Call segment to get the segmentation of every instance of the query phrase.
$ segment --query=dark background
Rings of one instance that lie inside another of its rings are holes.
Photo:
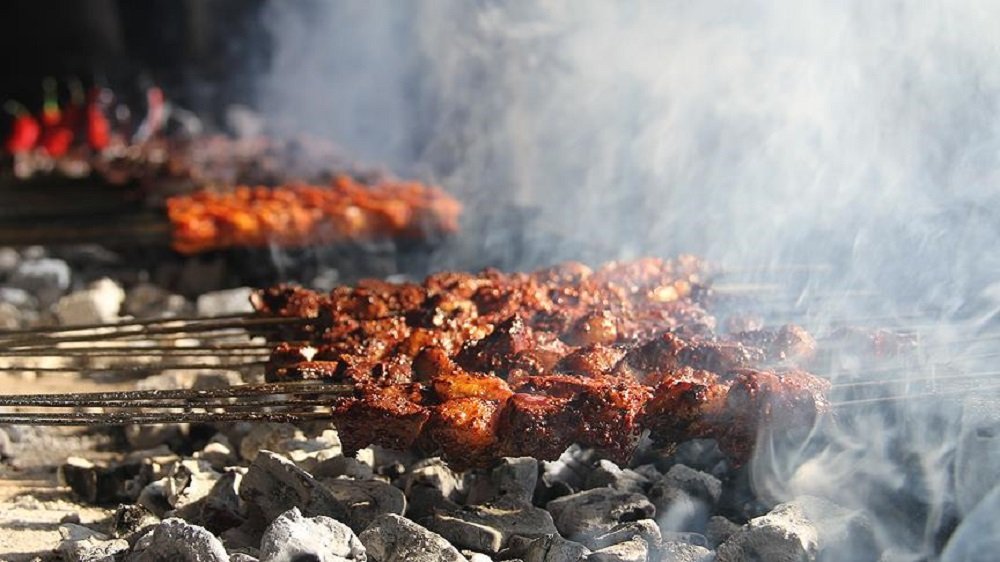
[[[75,77],[87,84],[111,86],[120,97],[137,96],[148,84],[156,83],[164,88],[169,99],[208,116],[217,115],[226,103],[251,103],[253,98],[251,77],[266,67],[271,42],[258,17],[264,0],[50,0],[46,1],[14,0],[0,4],[0,102],[14,99],[34,110],[41,105],[43,77],[56,77],[63,89],[68,78]]]

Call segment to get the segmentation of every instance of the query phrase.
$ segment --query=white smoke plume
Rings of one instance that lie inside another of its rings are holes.
[[[878,291],[878,304],[845,298],[825,301],[813,311],[857,318],[877,312],[893,317],[920,311],[945,325],[989,326],[1000,307],[1000,252],[1000,78],[1000,3],[981,1],[709,1],[611,2],[583,0],[507,1],[426,0],[413,2],[273,2],[264,13],[276,41],[272,72],[261,81],[260,107],[289,127],[327,134],[367,159],[440,182],[470,204],[466,227],[501,229],[504,221],[490,218],[507,203],[537,209],[540,228],[526,235],[537,254],[569,259],[694,252],[773,280],[772,266],[822,263],[828,268],[797,286],[812,292]],[[879,515],[881,544],[921,556],[939,549],[935,542],[946,517],[935,511],[898,527],[891,510],[877,509],[888,491],[905,489],[941,510],[954,503],[951,465],[962,429],[960,408],[947,406],[865,414],[864,421],[822,433],[822,444],[758,460],[758,486],[779,498],[804,492],[824,495]],[[897,465],[901,452],[914,457],[921,483],[903,481],[908,468]],[[864,481],[849,493],[841,492],[854,478]]]

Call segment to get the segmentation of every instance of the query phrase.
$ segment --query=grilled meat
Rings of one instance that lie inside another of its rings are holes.
[[[440,455],[457,467],[485,465],[500,457],[526,455],[553,460],[573,442],[590,447],[619,462],[629,459],[645,429],[663,447],[694,437],[715,438],[738,462],[746,458],[761,424],[805,423],[826,410],[825,381],[789,368],[798,358],[810,358],[814,343],[808,333],[794,325],[722,336],[713,333],[714,320],[695,299],[699,273],[693,261],[643,260],[591,269],[575,263],[528,274],[505,274],[491,269],[479,274],[439,273],[419,285],[366,282],[322,295],[285,286],[259,291],[253,302],[261,315],[306,317],[310,322],[289,328],[305,344],[277,343],[270,358],[266,376],[270,381],[320,379],[356,385],[356,395],[337,404],[333,420],[348,437],[343,443],[348,451],[373,443],[389,447],[417,446]]]
[[[240,187],[225,193],[202,192],[168,198],[167,211],[173,230],[173,248],[179,252],[189,254],[233,247],[266,247],[270,245],[297,247],[319,244],[387,238],[395,239],[418,238],[457,231],[461,205],[440,189],[413,182],[385,182],[368,186],[346,176],[338,176],[329,187],[294,185],[275,187]]]

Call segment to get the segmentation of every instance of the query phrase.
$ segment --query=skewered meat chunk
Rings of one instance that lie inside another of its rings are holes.
[[[167,198],[167,211],[173,230],[173,248],[179,252],[188,254],[233,247],[266,247],[270,245],[297,247],[336,242],[385,238],[418,238],[457,231],[461,205],[439,188],[413,182],[385,181],[372,185],[365,185],[347,176],[337,176],[330,186],[287,185],[272,188],[242,186],[224,194],[207,191]]]
[[[808,425],[825,411],[827,382],[795,369],[763,370],[771,364],[793,367],[796,360],[810,358],[814,343],[806,331],[796,326],[748,331],[725,337],[713,334],[714,319],[691,297],[699,274],[690,262],[641,261],[606,265],[595,272],[575,263],[526,275],[487,270],[477,275],[445,272],[431,276],[421,285],[369,281],[313,298],[284,286],[260,293],[254,303],[262,314],[285,315],[299,307],[311,314],[311,329],[298,332],[310,345],[277,344],[269,360],[267,380],[320,379],[355,385],[356,393],[335,406],[333,417],[348,451],[374,443],[389,447],[417,446],[440,455],[457,467],[484,466],[501,457],[529,455],[542,459],[556,459],[570,444],[579,443],[619,462],[628,460],[644,430],[663,448],[693,437],[714,438],[739,463],[747,457],[760,427]]]

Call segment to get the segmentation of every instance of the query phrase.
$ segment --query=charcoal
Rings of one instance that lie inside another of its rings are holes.
[[[311,560],[319,562],[367,561],[366,548],[350,528],[336,520],[326,516],[304,517],[298,508],[292,508],[275,519],[266,529],[261,540],[260,555],[261,562],[294,562],[304,560]]]
[[[174,294],[156,285],[149,283],[139,283],[126,291],[125,299],[122,306],[124,313],[137,318],[166,317],[190,314],[194,310],[183,296]]]
[[[591,552],[587,547],[579,543],[567,540],[557,534],[553,534],[533,540],[527,547],[523,556],[524,562],[574,562],[585,560]]]
[[[243,468],[231,468],[221,475],[201,503],[197,520],[203,524],[215,534],[241,525],[246,519],[246,509],[243,501],[239,496],[239,491],[243,476],[247,470]]]
[[[70,457],[60,468],[60,476],[65,483],[82,502],[97,505],[107,505],[133,501],[136,496],[130,491],[129,482],[138,475],[142,469],[141,463],[137,462],[114,463],[110,465],[96,464],[78,457]]]
[[[27,324],[28,320],[25,316],[15,305],[5,302],[0,302],[0,330],[16,330]]]
[[[41,307],[46,308],[55,302],[69,288],[71,279],[71,271],[69,265],[63,260],[48,258],[40,258],[36,259],[24,259],[18,263],[10,274],[7,284],[11,287],[21,289],[35,296],[38,300]]]
[[[367,550],[369,559],[373,562],[393,562],[397,561],[418,562],[462,562],[467,560],[457,549],[441,536],[403,517],[392,514],[386,514],[377,518],[358,536]]]
[[[112,533],[115,538],[125,539],[132,545],[141,535],[160,522],[160,518],[142,506],[135,504],[123,504],[117,508],[112,518]]]
[[[346,479],[325,479],[321,481],[330,491],[334,497],[344,505],[347,511],[345,522],[356,532],[360,532],[367,528],[372,521],[383,514],[391,514],[402,515],[406,510],[406,499],[402,491],[391,485],[377,480],[361,481]]]
[[[195,459],[204,460],[216,471],[220,471],[229,466],[236,464],[238,460],[232,445],[227,437],[221,433],[217,433],[210,440],[201,451],[196,452],[193,456]]]
[[[201,510],[203,501],[207,498],[222,475],[215,471],[208,462],[191,459],[181,461],[175,464],[174,468],[166,479],[167,491],[167,500],[174,511],[168,515],[189,519],[196,517]]]
[[[160,523],[138,541],[134,548],[130,562],[226,562],[230,559],[221,541],[203,527],[192,525],[179,518],[169,518]]]
[[[566,496],[549,502],[546,507],[553,517],[556,527],[563,536],[592,548],[596,536],[609,532],[618,524],[637,520],[652,518],[656,511],[654,506],[645,496],[614,490],[610,488],[597,488]]]
[[[724,542],[735,533],[740,530],[741,526],[721,516],[713,516],[708,519],[705,533],[710,545],[715,547]]]
[[[451,512],[459,509],[460,505],[444,496],[440,489],[425,485],[419,484],[410,487],[406,494],[407,502],[406,516],[415,520],[422,520],[438,512]]]
[[[117,320],[120,308],[125,296],[124,290],[115,282],[106,278],[93,283],[86,289],[74,292],[59,299],[54,308],[55,313],[62,325],[76,325],[100,323],[108,323]]]
[[[692,439],[680,443],[674,453],[669,459],[670,465],[677,464],[682,464],[691,468],[718,476],[724,473],[727,467],[726,457],[720,450],[716,441],[712,439]],[[670,466],[662,466],[660,470],[667,470]]]
[[[118,538],[113,538],[80,525],[72,524],[61,524],[59,530],[62,539],[57,547],[59,552],[65,562],[112,562],[123,557],[130,547],[128,541]]]
[[[718,502],[722,492],[722,485],[720,480],[713,475],[694,469],[682,464],[673,465],[658,483],[663,486],[675,487],[688,493],[693,497],[701,500],[713,506]]]
[[[239,446],[240,457],[248,461],[254,461],[260,450],[264,449],[273,451],[280,450],[279,444],[300,435],[300,431],[295,425],[284,423],[262,423],[254,425],[250,431],[241,440]]]
[[[467,558],[469,562],[492,562],[493,559],[491,557],[484,554],[470,551],[462,551],[461,554]]]
[[[572,445],[555,461],[549,461],[543,462],[543,468],[541,478],[544,488],[564,488],[571,491],[582,490],[592,466],[593,452],[589,450],[585,450],[576,445]]]
[[[491,471],[488,478],[481,478],[475,485],[470,487],[467,502],[471,504],[483,503],[503,497],[508,497],[523,503],[531,503],[538,480],[539,463],[536,459],[529,457],[506,457]]]
[[[374,475],[374,471],[370,465],[355,458],[338,455],[318,463],[311,471],[315,477],[327,479],[344,478],[359,480],[366,480],[371,479]]]
[[[596,536],[593,540],[593,548],[599,549],[630,540],[635,537],[641,537],[651,549],[657,548],[662,541],[662,537],[660,529],[654,520],[650,519],[644,519],[644,520],[621,523],[606,533]]]
[[[196,311],[201,316],[218,316],[253,312],[253,308],[249,302],[254,289],[247,287],[236,288],[206,293],[199,296],[196,302]]]
[[[663,542],[680,542],[696,546],[701,546],[707,548],[710,546],[710,542],[706,536],[700,533],[694,532],[664,531],[663,532],[661,527],[661,534]]]
[[[794,504],[781,504],[766,515],[752,519],[740,530],[719,546],[717,553],[717,562],[751,562],[759,560],[765,560],[777,562],[794,562],[816,560],[819,549],[819,539],[818,532],[812,521],[808,518],[801,506]]]
[[[596,465],[593,470],[588,476],[584,487],[588,489],[608,487],[624,492],[643,493],[649,482],[648,478],[633,470],[620,468],[611,461],[602,459]]]
[[[715,554],[707,548],[690,544],[686,542],[669,541],[665,541],[659,550],[660,562],[713,562],[715,559]]]
[[[347,516],[347,510],[325,486],[315,479],[307,472],[295,466],[290,460],[269,451],[261,451],[251,465],[240,485],[239,495],[247,504],[250,517],[258,516],[269,522],[294,507],[298,507],[308,517],[319,515],[327,516],[342,520]]]
[[[254,460],[258,452],[264,449],[287,456],[303,468],[312,471],[324,460],[338,457],[342,451],[339,438],[335,430],[327,430],[312,438],[307,437],[300,428],[290,424],[268,423],[256,425],[241,439],[239,449],[241,457],[249,461]]]
[[[36,310],[38,306],[37,299],[30,293],[22,289],[11,287],[0,287],[0,303],[8,304],[23,312]]]
[[[407,494],[411,488],[417,485],[429,487],[439,490],[444,498],[454,501],[459,499],[463,490],[462,479],[438,457],[420,461],[413,465],[408,473],[401,478],[401,486]]]
[[[595,551],[587,557],[587,562],[644,562],[648,560],[650,552],[650,547],[645,540],[640,537],[635,537],[624,542],[618,543]]]
[[[259,562],[259,558],[242,552],[238,552],[236,553],[231,553],[229,558],[229,562]]]
[[[702,530],[722,494],[722,483],[712,475],[698,471],[681,464],[676,464],[670,468],[664,476],[649,488],[649,497],[656,507],[661,526],[666,530],[674,531],[681,530]]]
[[[16,269],[21,259],[20,254],[15,249],[8,247],[0,247],[0,281],[4,280],[9,275]]]
[[[532,537],[540,537],[557,531],[550,514],[546,511],[508,497],[504,497],[492,503],[474,506],[466,506],[461,509],[448,513],[437,513],[427,521],[428,528],[440,534],[456,546],[482,552],[496,553],[507,544],[512,536]]]

